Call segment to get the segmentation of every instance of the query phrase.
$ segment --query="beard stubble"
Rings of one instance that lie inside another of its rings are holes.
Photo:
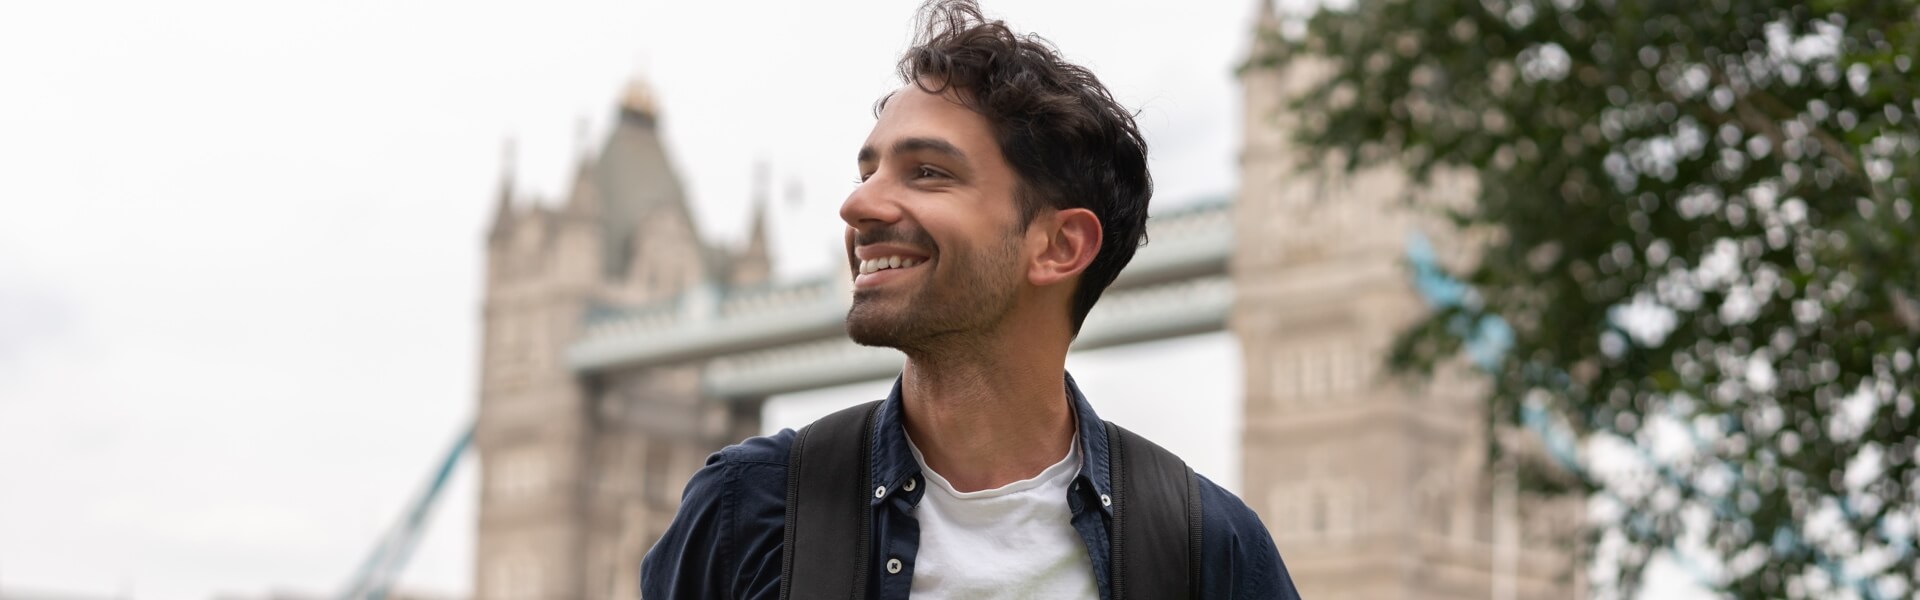
[[[932,354],[998,325],[1013,307],[1019,278],[1017,262],[1020,235],[1010,232],[988,248],[954,248],[952,252],[935,253],[929,267],[933,268],[915,290],[857,290],[845,322],[850,339],[861,345],[894,348],[908,353]],[[863,232],[856,237],[857,245],[895,241],[934,251],[935,245],[923,230],[890,227]]]

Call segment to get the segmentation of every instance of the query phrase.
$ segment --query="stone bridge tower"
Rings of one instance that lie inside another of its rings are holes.
[[[502,181],[495,220],[489,235],[481,378],[475,444],[482,464],[474,591],[477,600],[636,599],[640,557],[672,518],[682,485],[714,449],[758,432],[759,406],[753,402],[712,402],[701,397],[697,374],[683,367],[633,370],[602,378],[582,377],[566,364],[567,350],[600,313],[619,307],[656,304],[710,289],[763,285],[769,271],[763,214],[744,250],[703,244],[659,135],[657,110],[645,85],[635,84],[622,101],[613,128],[595,156],[581,158],[569,194],[557,204],[516,197],[509,177]]]
[[[1304,597],[1319,599],[1494,598],[1572,598],[1578,593],[1565,542],[1577,526],[1578,507],[1515,507],[1513,494],[1498,494],[1483,460],[1485,435],[1479,389],[1457,371],[1418,385],[1391,378],[1382,365],[1395,335],[1428,309],[1414,289],[1406,262],[1408,242],[1417,234],[1441,249],[1471,246],[1421,208],[1472,199],[1472,179],[1440,176],[1429,186],[1413,188],[1397,170],[1378,168],[1352,173],[1299,173],[1304,151],[1290,139],[1304,116],[1287,111],[1287,100],[1326,79],[1328,64],[1301,57],[1279,67],[1250,67],[1242,73],[1245,110],[1240,192],[1235,204],[1236,242],[1230,264],[1236,295],[1228,326],[1241,343],[1244,365],[1243,497],[1269,527]],[[1253,56],[1269,51],[1278,24],[1270,1],[1262,1]]]

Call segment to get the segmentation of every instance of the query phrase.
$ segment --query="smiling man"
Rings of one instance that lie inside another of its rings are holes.
[[[879,101],[877,122],[858,153],[860,182],[841,207],[854,294],[846,329],[856,343],[902,350],[906,362],[889,398],[844,410],[798,431],[750,439],[714,454],[687,485],[679,514],[642,564],[642,589],[646,598],[1298,598],[1268,532],[1244,503],[1150,442],[1100,419],[1064,369],[1065,357],[1087,314],[1143,241],[1151,183],[1143,140],[1131,115],[1088,70],[1065,61],[1049,43],[985,18],[971,1],[935,1],[922,8],[920,33],[898,65],[904,86]]]

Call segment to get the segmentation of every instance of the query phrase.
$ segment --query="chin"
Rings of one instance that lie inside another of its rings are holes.
[[[857,344],[865,346],[897,348],[901,348],[908,337],[907,324],[910,319],[899,311],[876,305],[877,301],[856,299],[846,318],[846,328],[849,338]]]

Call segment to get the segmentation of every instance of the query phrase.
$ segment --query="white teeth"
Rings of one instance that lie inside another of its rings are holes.
[[[858,270],[860,274],[868,274],[887,269],[911,267],[921,263],[920,259],[896,256],[862,260],[858,264]]]

